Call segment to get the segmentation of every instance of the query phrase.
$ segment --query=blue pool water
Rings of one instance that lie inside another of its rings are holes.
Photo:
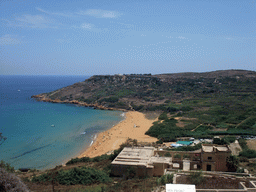
[[[89,78],[85,76],[0,76],[0,132],[8,139],[4,142],[0,141],[0,159],[9,163],[16,168],[26,168],[47,169],[63,163],[81,153],[85,148],[89,146],[97,133],[108,129],[119,122],[123,119],[122,112],[118,111],[106,111],[66,104],[59,104],[40,102],[30,98],[31,96],[41,93],[49,92],[75,83]]]

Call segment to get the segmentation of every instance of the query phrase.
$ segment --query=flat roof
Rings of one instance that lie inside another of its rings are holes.
[[[202,151],[207,152],[214,152],[214,149],[217,149],[219,151],[229,151],[229,148],[226,146],[211,145],[202,145]]]
[[[153,156],[152,158],[151,156],[150,162],[153,163],[171,163],[172,161],[172,157],[157,157]]]
[[[213,152],[213,146],[206,146],[202,145],[202,150],[205,152]]]
[[[230,149],[228,147],[224,146],[217,146],[216,148],[220,151],[228,151]]]
[[[111,164],[115,164],[130,165],[138,165],[147,166],[150,161],[150,159],[154,154],[155,147],[135,147],[131,148],[125,147],[120,153],[114,160]]]

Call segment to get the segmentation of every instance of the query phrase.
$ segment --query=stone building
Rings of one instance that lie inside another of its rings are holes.
[[[136,171],[136,175],[139,176],[160,176],[164,174],[164,170],[169,167],[171,166],[171,160],[173,160],[169,157],[161,157],[155,156],[155,148],[153,147],[137,147],[131,148],[125,147],[121,152],[113,161],[111,164],[112,166],[112,174],[116,176],[123,176],[126,172],[128,168],[134,169]]]
[[[228,147],[227,145],[219,145],[204,144],[202,147],[201,157],[202,169],[204,171],[228,171],[228,169],[226,165],[226,161],[227,157],[231,155],[231,151]]]
[[[154,147],[132,147],[134,148],[125,147],[117,157],[111,162],[112,168],[111,173],[116,176],[121,176],[125,175],[128,169],[133,169],[136,173],[137,176],[161,176],[165,173],[166,169],[182,169],[186,171],[193,170],[214,171],[227,171],[226,162],[227,157],[231,155],[231,151],[227,145],[223,145],[203,144],[201,150],[193,152],[175,151],[156,150]]]

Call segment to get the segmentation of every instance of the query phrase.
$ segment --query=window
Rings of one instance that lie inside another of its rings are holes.
[[[212,160],[212,157],[208,157],[208,160]]]

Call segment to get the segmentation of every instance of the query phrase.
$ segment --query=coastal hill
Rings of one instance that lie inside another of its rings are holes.
[[[179,103],[185,99],[210,97],[216,95],[221,95],[225,96],[230,95],[235,95],[244,96],[250,94],[255,94],[256,89],[255,85],[256,79],[256,72],[243,70],[222,70],[224,71],[219,71],[200,73],[183,73],[165,74],[153,75],[149,74],[109,75],[96,75],[91,77],[83,82],[79,82],[67,87],[48,93],[32,96],[43,101],[63,103],[71,103],[105,109],[119,109],[126,110],[149,111],[162,110],[160,111],[171,110],[169,103]]]
[[[219,71],[200,73],[187,73],[165,74],[153,75],[149,74],[111,75],[95,75],[86,80],[52,92],[33,96],[39,100],[47,102],[68,103],[77,104],[102,109],[109,109],[130,110],[144,112],[153,112],[164,113],[159,116],[159,120],[145,134],[156,138],[161,142],[175,141],[177,137],[211,138],[215,135],[256,135],[256,72],[243,70],[225,70]]]

